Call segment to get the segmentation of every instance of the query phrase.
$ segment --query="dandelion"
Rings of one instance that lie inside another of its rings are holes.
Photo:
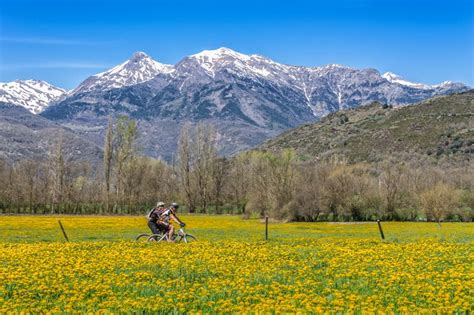
[[[57,227],[53,224],[57,218],[45,217],[21,217],[19,223],[4,216],[0,222],[0,299],[0,313],[166,313],[171,312],[197,314],[208,313],[358,313],[471,313],[474,308],[472,232],[464,225],[445,225],[447,232],[439,232],[437,225],[423,224],[415,228],[424,229],[420,235],[458,231],[454,235],[466,235],[462,240],[443,235],[443,239],[412,236],[413,225],[409,223],[387,223],[387,230],[394,235],[405,235],[405,241],[375,241],[378,232],[369,225],[344,225],[335,229],[333,224],[281,224],[270,227],[282,237],[261,243],[261,224],[257,221],[244,221],[234,217],[188,217],[186,221],[200,237],[200,242],[186,244],[139,243],[124,239],[122,234],[140,232],[141,220],[135,217],[112,218],[120,224],[112,224],[109,217],[79,217],[81,230],[70,229],[70,235],[76,237],[77,242],[63,243],[60,239],[43,241]],[[5,232],[21,228],[26,223],[41,239],[16,239]],[[95,241],[88,240],[88,235],[95,235]]]

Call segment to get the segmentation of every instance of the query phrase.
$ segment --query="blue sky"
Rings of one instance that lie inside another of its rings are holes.
[[[336,63],[358,68],[375,68],[381,72],[392,71],[410,80],[433,84],[446,80],[459,81],[474,86],[473,69],[473,0],[429,1],[383,0],[303,1],[260,1],[256,0],[224,1],[150,1],[136,0],[132,1],[14,0],[0,0],[0,81],[5,82],[17,79],[41,79],[64,88],[73,88],[88,76],[102,71],[128,59],[134,51],[144,51],[160,62],[174,64],[187,55],[224,46],[241,52],[262,54],[279,62],[296,65],[315,66]]]

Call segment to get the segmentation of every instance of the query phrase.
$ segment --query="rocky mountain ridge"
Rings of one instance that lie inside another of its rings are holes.
[[[435,96],[467,91],[469,87],[460,83],[446,82],[436,85],[413,83],[391,73],[382,74],[374,69],[357,69],[335,64],[319,67],[304,67],[281,64],[261,55],[246,55],[227,48],[221,48],[214,50],[208,50],[186,57],[173,66],[157,62],[143,52],[136,52],[130,59],[111,69],[88,78],[73,90],[50,102],[40,115],[66,127],[102,146],[108,116],[126,115],[137,121],[140,135],[139,142],[143,152],[148,155],[171,160],[174,156],[180,131],[183,125],[203,123],[213,125],[218,133],[220,153],[228,155],[253,147],[290,128],[316,121],[331,113],[364,105],[374,101],[395,106],[409,105]]]

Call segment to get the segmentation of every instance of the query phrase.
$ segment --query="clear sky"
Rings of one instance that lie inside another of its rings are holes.
[[[381,72],[392,71],[410,80],[432,84],[446,80],[459,81],[474,86],[473,69],[473,0],[420,1],[396,0],[287,1],[229,0],[214,1],[198,0],[193,1],[95,0],[74,1],[70,0],[0,0],[0,81],[5,82],[17,79],[41,79],[64,88],[73,88],[88,76],[102,71],[128,59],[134,51],[144,51],[158,61],[173,64],[185,56],[206,49],[213,49],[223,46],[248,54],[255,53],[267,56],[278,62],[296,65],[315,66],[336,63],[358,68],[375,68]]]

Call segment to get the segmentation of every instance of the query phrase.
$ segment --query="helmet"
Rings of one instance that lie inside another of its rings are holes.
[[[163,202],[158,202],[157,205],[157,207],[164,207],[165,205],[165,203]]]
[[[177,209],[179,208],[179,205],[177,203],[173,202],[171,205],[172,208]]]

